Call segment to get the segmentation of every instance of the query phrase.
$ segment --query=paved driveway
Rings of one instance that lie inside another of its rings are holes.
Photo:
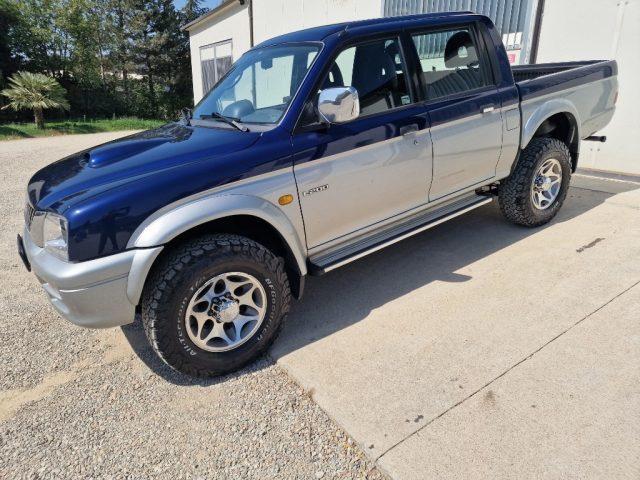
[[[9,216],[3,227],[0,264],[2,323],[3,388],[0,472],[39,471],[101,476],[243,478],[348,478],[378,475],[371,462],[397,479],[496,478],[640,478],[640,184],[576,176],[564,209],[551,226],[530,230],[506,224],[493,204],[317,279],[309,279],[305,300],[296,305],[271,354],[277,366],[265,360],[239,374],[216,381],[197,384],[171,373],[150,354],[138,328],[92,332],[69,326],[55,316],[11,252],[21,213],[20,195],[29,169],[98,141],[87,136],[66,139],[63,147],[55,141],[33,142],[31,158],[18,165],[9,150],[3,150],[1,201]],[[309,397],[354,438],[360,450],[309,399]],[[281,374],[284,368],[299,386]]]
[[[640,479],[640,184],[576,176],[565,205],[556,220],[545,228],[527,229],[505,224],[495,203],[311,282],[305,300],[295,309],[273,356],[304,388],[314,392],[314,400],[358,441],[364,450],[387,474],[397,479],[544,478]]]

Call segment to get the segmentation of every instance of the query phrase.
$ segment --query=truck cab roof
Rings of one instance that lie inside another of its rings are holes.
[[[380,27],[381,30],[401,28],[417,24],[422,25],[437,24],[447,20],[454,19],[464,21],[469,21],[480,18],[488,18],[482,15],[476,14],[470,11],[457,11],[455,12],[444,12],[402,16],[370,19],[338,23],[334,24],[310,28],[289,33],[269,39],[257,45],[255,48],[259,48],[276,45],[284,43],[305,42],[320,42],[332,35],[357,29],[368,29],[372,27]]]

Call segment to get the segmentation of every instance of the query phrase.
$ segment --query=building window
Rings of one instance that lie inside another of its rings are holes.
[[[202,73],[203,90],[203,94],[208,93],[215,85],[227,72],[231,67],[233,63],[232,50],[232,40],[225,41],[205,46],[200,48],[200,57]]]

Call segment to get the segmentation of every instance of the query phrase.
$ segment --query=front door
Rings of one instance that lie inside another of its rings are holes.
[[[431,158],[432,153],[428,125],[428,116],[423,107],[415,102],[407,83],[405,62],[401,55],[398,38],[392,37],[346,47],[337,57],[321,87],[353,86],[358,90],[361,108],[361,117],[347,124],[334,125],[295,134],[293,138],[294,156],[294,169],[304,221],[308,248],[315,248],[416,207],[427,202],[432,169]]]
[[[418,32],[411,34],[421,69],[419,77],[430,120],[433,145],[433,180],[429,195],[431,201],[435,200],[484,182],[494,177],[502,146],[502,119],[500,109],[500,98],[487,60],[487,54],[481,47],[472,25],[427,32]]]

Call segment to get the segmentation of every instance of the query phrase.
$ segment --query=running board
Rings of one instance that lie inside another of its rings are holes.
[[[412,218],[395,227],[382,233],[370,237],[332,252],[323,254],[309,260],[308,264],[309,274],[319,276],[408,238],[491,202],[493,197],[473,195],[473,196]]]

